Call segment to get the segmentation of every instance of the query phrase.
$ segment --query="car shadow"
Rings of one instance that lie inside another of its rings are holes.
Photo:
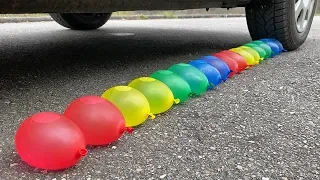
[[[241,45],[249,40],[249,35],[245,32],[238,34],[233,38],[231,32],[217,31],[198,31],[174,29],[167,30],[163,29],[147,28],[133,28],[121,30],[114,28],[109,28],[90,31],[82,31],[60,30],[44,32],[24,37],[22,33],[15,37],[11,37],[10,41],[0,45],[1,60],[0,65],[1,70],[0,75],[0,89],[30,88],[36,84],[45,83],[50,76],[55,79],[82,76],[86,76],[99,71],[122,71],[123,75],[126,76],[126,70],[133,66],[137,71],[140,68],[148,68],[150,73],[155,70],[166,68],[168,63],[172,62],[171,58],[177,58],[176,62],[186,62],[211,53]],[[153,62],[151,67],[147,67],[151,60]]]

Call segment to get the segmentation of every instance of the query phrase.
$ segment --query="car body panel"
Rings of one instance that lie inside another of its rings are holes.
[[[238,7],[243,6],[250,2],[250,0],[0,0],[0,14],[17,13],[101,13],[121,11],[149,10],[181,10],[185,9],[208,8],[227,8]]]

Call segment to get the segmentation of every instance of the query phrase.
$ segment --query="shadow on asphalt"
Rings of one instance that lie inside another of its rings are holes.
[[[146,64],[155,61],[155,64],[161,64],[161,59],[178,56],[185,55],[191,58],[206,55],[211,52],[215,52],[233,47],[238,46],[247,41],[249,37],[248,33],[237,34],[236,37],[230,37],[230,32],[216,31],[195,31],[172,29],[168,30],[151,28],[130,28],[130,31],[113,28],[109,28],[92,31],[50,30],[42,33],[24,35],[23,33],[18,33],[15,37],[11,37],[4,43],[0,45],[1,60],[0,65],[1,70],[0,75],[0,90],[4,88],[8,90],[16,88],[29,88],[34,85],[40,83],[44,83],[46,78],[53,76],[56,78],[63,78],[77,75],[82,76],[85,74],[77,74],[84,71],[88,73],[95,70],[108,71],[113,68],[127,67]],[[10,80],[14,84],[6,83],[6,82]],[[31,83],[25,83],[27,78]],[[192,59],[186,59],[186,63]],[[233,39],[232,41],[227,39]]]

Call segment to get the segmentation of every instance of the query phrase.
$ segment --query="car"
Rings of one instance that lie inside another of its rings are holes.
[[[0,13],[49,13],[52,18],[58,23],[63,26],[75,30],[91,30],[99,28],[105,24],[109,19],[113,12],[120,11],[153,10],[177,10],[203,8],[226,8],[245,7],[247,24],[251,36],[253,40],[258,40],[264,38],[274,38],[280,41],[286,50],[290,51],[299,48],[305,41],[309,33],[313,20],[316,8],[317,0],[103,0],[37,0],[6,0],[0,2]]]

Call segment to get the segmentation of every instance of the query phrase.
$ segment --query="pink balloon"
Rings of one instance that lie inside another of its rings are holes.
[[[17,152],[21,159],[31,166],[42,169],[51,170],[59,170],[71,167],[77,163],[82,157],[86,155],[88,151],[85,149],[86,145],[84,137],[81,131],[76,124],[62,115],[54,112],[42,112],[33,115],[23,121],[17,131],[15,138],[15,143]]]

